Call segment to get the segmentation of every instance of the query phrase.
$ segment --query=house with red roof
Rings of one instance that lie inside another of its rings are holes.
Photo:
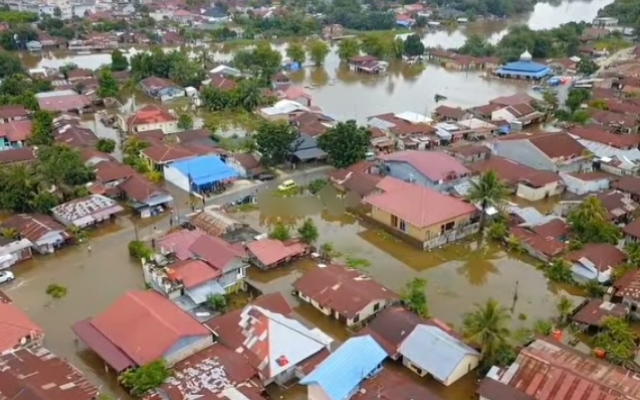
[[[524,223],[510,228],[510,233],[511,237],[515,238],[525,251],[527,251],[530,255],[543,261],[548,261],[560,255],[565,249],[565,243],[569,233],[569,229],[566,223],[561,219],[552,215],[550,216],[544,216],[536,220]]]
[[[310,252],[310,247],[298,240],[282,241],[268,238],[250,242],[246,245],[250,263],[263,270],[269,270],[293,261],[302,257]]]
[[[294,282],[293,286],[297,297],[303,301],[310,304],[324,314],[341,322],[350,327],[360,326],[377,315],[386,308],[399,302],[399,296],[395,293],[381,284],[357,270],[338,265],[320,265],[307,272]]]
[[[431,151],[405,150],[384,155],[380,157],[381,163],[379,169],[382,175],[390,176],[402,181],[413,183],[422,186],[440,191],[445,191],[465,180],[471,175],[471,171],[458,160],[454,157],[443,152]]]
[[[477,221],[478,210],[475,206],[463,200],[446,195],[424,186],[408,183],[392,177],[387,176],[376,185],[377,191],[365,198],[363,202],[371,207],[369,217],[392,233],[406,240],[411,244],[425,250],[435,248],[462,238],[477,232],[479,228]]]
[[[151,104],[143,107],[131,116],[125,119],[119,116],[121,128],[127,132],[134,133],[147,131],[160,130],[166,134],[171,133],[178,132],[179,130],[177,125],[178,119],[176,115],[165,108],[155,104]]]
[[[307,92],[303,88],[295,86],[291,86],[283,90],[278,92],[278,98],[294,101],[307,107],[311,107],[312,103],[312,96]]]
[[[11,300],[11,299],[2,292],[0,292],[0,355],[14,351],[33,345],[41,345],[44,339],[45,334],[42,328],[35,323],[16,305]],[[0,389],[0,395],[4,391]]]
[[[72,329],[80,341],[99,356],[107,366],[119,374],[130,368],[135,368],[162,359],[171,366],[212,345],[214,341],[211,331],[167,298],[153,290],[127,292],[106,310],[95,317],[85,319],[73,325]]]
[[[27,139],[31,136],[32,122],[29,120],[18,120],[0,124],[0,152],[7,149],[20,148],[27,145]]]
[[[608,243],[587,243],[581,249],[573,251],[565,255],[564,258],[571,263],[574,278],[577,282],[584,283],[595,280],[601,283],[606,283],[610,281],[614,270],[628,260],[626,254],[615,246]]]
[[[14,121],[18,121],[28,119],[31,112],[21,105],[6,105],[4,106],[0,106],[0,124],[3,124]]]

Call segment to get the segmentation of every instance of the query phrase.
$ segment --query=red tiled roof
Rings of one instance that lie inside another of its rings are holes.
[[[242,310],[235,310],[213,318],[204,323],[215,332],[221,344],[234,351],[241,346],[246,339],[242,332],[242,327],[240,323]],[[281,293],[273,293],[271,294],[263,295],[255,299],[251,304],[275,313],[290,316],[293,312],[291,307]]]
[[[530,186],[538,188],[554,182],[562,180],[557,174],[547,171],[541,171],[502,157],[496,156],[492,156],[487,160],[468,166],[471,170],[479,173],[483,173],[489,171],[495,171],[499,178],[505,181],[510,185],[516,185],[520,183],[526,184]]]
[[[619,179],[615,182],[613,182],[612,187],[620,191],[636,196],[640,196],[640,178],[633,176],[624,176]]]
[[[507,375],[504,369],[498,379],[505,380],[508,385],[515,388],[536,400],[570,400],[585,399],[610,400],[637,400],[640,396],[640,376],[630,371],[579,352],[572,348],[546,339],[538,339],[520,352],[519,356]]]
[[[91,324],[91,318],[87,318],[72,325],[71,329],[82,343],[83,343],[94,352],[108,365],[117,373],[121,372],[136,366],[136,362],[132,359],[107,338]]]
[[[157,241],[158,247],[163,249],[166,251],[170,251],[175,253],[175,257],[180,260],[186,260],[192,257],[192,253],[189,249],[195,241],[205,234],[202,230],[191,230],[183,229],[168,234]]]
[[[398,295],[369,277],[364,276],[361,272],[338,265],[328,265],[322,268],[318,267],[307,272],[293,283],[294,288],[302,294],[317,302],[323,307],[327,307],[348,318],[353,318],[369,304],[376,301],[394,302],[398,300]]]
[[[615,296],[619,297],[627,297],[634,300],[640,300],[640,270],[633,270],[626,273],[621,277],[616,280],[613,286],[616,290]]]
[[[0,165],[5,164],[10,164],[23,162],[34,161],[36,157],[34,149],[30,147],[22,147],[24,148],[8,149],[0,152]]]
[[[53,231],[60,231],[64,232],[65,228],[51,217],[43,214],[15,214],[1,224],[5,228],[9,228],[14,229],[19,232],[21,237],[29,240],[32,242],[36,242],[42,238],[45,235]]]
[[[546,231],[556,230],[552,225],[548,228],[546,224],[536,227],[529,228],[519,227],[512,227],[510,230],[510,234],[517,238],[521,243],[526,244],[550,258],[558,255],[564,251],[565,245],[560,239],[561,235],[550,235],[546,234]],[[555,220],[547,224],[559,225],[558,221],[563,222],[560,220]]]
[[[469,174],[471,172],[455,158],[445,153],[432,151],[407,150],[388,154],[380,158],[386,161],[404,162],[410,165],[433,182],[444,181],[461,177]]]
[[[42,328],[36,324],[20,309],[14,303],[10,302],[0,301],[0,354],[21,347],[21,339],[26,338],[34,340],[44,336],[44,332]],[[0,388],[0,393],[3,391]]]
[[[631,199],[629,195],[620,191],[615,191],[601,193],[596,196],[607,210],[609,219],[612,220],[631,213],[637,209],[637,204]]]
[[[0,106],[0,119],[10,119],[29,115],[29,111],[25,107],[21,105],[7,105],[3,106]]]
[[[47,349],[40,347],[38,348],[21,350],[14,353],[7,354],[0,357],[0,397],[15,400],[94,400],[98,394],[98,389],[92,384],[73,366],[63,359],[56,356]]]
[[[96,177],[100,182],[105,183],[109,182],[128,178],[136,174],[135,170],[129,166],[115,161],[104,161],[96,164]]]
[[[567,174],[579,180],[586,181],[594,181],[598,180],[607,179],[610,181],[613,179],[613,176],[609,174],[603,172],[597,171],[592,171],[594,172],[580,173],[573,173]]]
[[[467,113],[467,111],[461,108],[457,108],[451,107],[444,105],[439,105],[434,111],[435,114],[442,117],[449,118],[455,120],[459,120],[463,118]]]
[[[585,258],[592,262],[597,269],[602,272],[605,272],[610,269],[613,269],[624,263],[627,257],[624,252],[623,252],[612,244],[598,243],[586,243],[582,249],[571,252],[564,257],[570,261],[577,262],[583,258]]]
[[[216,278],[221,276],[221,271],[213,268],[203,261],[199,260],[179,260],[167,267],[175,271],[177,278],[182,281],[186,289],[191,289]]]
[[[186,159],[197,156],[194,152],[180,145],[170,145],[162,143],[163,144],[156,144],[141,151],[147,157],[156,163],[163,163]]]
[[[130,291],[121,297],[105,311],[92,319],[91,324],[109,340],[124,352],[139,365],[144,365],[159,359],[163,357],[169,349],[182,339],[210,335],[209,331],[189,314],[182,310],[170,300],[153,291]]]
[[[157,105],[147,105],[139,110],[136,114],[128,118],[127,123],[128,128],[131,129],[135,126],[139,125],[163,123],[172,122],[177,121],[177,117],[170,113],[169,111],[162,107]]]
[[[627,128],[633,128],[639,125],[635,115],[631,115],[621,114],[613,112],[603,110],[599,110],[595,111],[591,114],[591,118],[599,123],[604,125],[615,126],[619,126]]]
[[[476,207],[471,204],[422,186],[412,184],[387,176],[378,183],[377,187],[382,190],[383,194],[374,194],[364,199],[365,202],[399,218],[414,226],[421,228],[432,226],[441,222],[450,220],[477,212]],[[407,202],[408,197],[413,201]]]
[[[240,153],[236,154],[233,154],[233,158],[247,171],[253,172],[262,169],[261,165],[259,161],[253,154],[249,153]]]
[[[151,76],[153,77],[148,77],[140,81],[141,85],[151,90],[157,90],[165,88],[177,86],[169,80],[162,78]]]
[[[135,173],[118,186],[129,199],[142,203],[146,201],[151,197],[158,194],[167,194],[167,192],[151,182],[145,177],[137,173]]]
[[[237,87],[237,83],[233,80],[228,78],[222,74],[215,74],[210,76],[211,80],[210,86],[211,86],[222,91],[229,91],[233,90]]]
[[[43,110],[58,112],[75,111],[83,109],[91,104],[91,100],[88,96],[77,94],[71,94],[65,95],[37,98],[40,108]]]
[[[31,135],[32,123],[30,120],[22,120],[18,121],[13,121],[6,123],[0,125],[0,138],[4,137],[11,142],[26,141],[29,136]]]
[[[190,356],[172,367],[173,377],[158,389],[163,395],[156,393],[145,398],[145,400],[181,400],[186,399],[219,400],[231,399],[236,397],[227,397],[225,392],[234,387],[240,392],[247,389],[259,396],[264,388],[257,379],[253,379],[257,374],[255,369],[249,364],[244,356],[229,349],[220,344],[216,344]]]
[[[584,156],[587,149],[567,133],[562,132],[560,133],[555,133],[531,136],[528,140],[533,145],[550,158],[552,159],[561,158],[567,159]]]
[[[279,240],[269,239],[262,239],[264,240],[254,241],[247,244],[248,251],[262,264],[267,267],[274,265],[281,261],[304,254],[306,251],[306,246],[299,242],[283,242]]]
[[[67,145],[71,147],[78,148],[89,147],[94,148],[98,141],[98,137],[92,130],[72,123],[72,124],[63,125],[55,130],[54,135],[56,141]]]
[[[496,111],[502,108],[503,108],[503,106],[499,104],[492,103],[484,105],[475,107],[470,110],[479,115],[484,116],[490,117],[494,111]]]
[[[189,248],[191,252],[204,260],[213,267],[222,270],[228,267],[230,263],[236,259],[241,259],[246,257],[246,252],[240,245],[233,245],[220,238],[210,236],[205,234],[199,237]]]
[[[635,238],[640,239],[640,219],[637,219],[623,227],[623,232],[627,235],[631,236]]]
[[[590,127],[576,126],[568,130],[568,132],[585,140],[596,142],[621,149],[637,148],[640,143],[640,138],[636,135],[626,135],[616,134],[609,132],[601,126],[594,126]]]
[[[503,106],[512,106],[518,104],[525,103],[530,104],[536,100],[532,97],[525,93],[519,93],[509,96],[504,96],[498,97],[490,101],[490,103],[495,104]]]

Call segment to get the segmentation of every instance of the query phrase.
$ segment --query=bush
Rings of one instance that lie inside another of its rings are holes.
[[[324,179],[317,179],[313,181],[308,185],[308,190],[313,194],[317,194],[328,182]]]
[[[129,370],[123,373],[120,378],[121,383],[131,391],[135,395],[141,395],[162,385],[171,375],[170,369],[168,369],[164,360],[158,360],[135,369]]]
[[[50,296],[55,299],[60,299],[66,296],[68,291],[66,287],[56,284],[50,284],[46,289],[46,293]]]
[[[153,251],[149,248],[147,246],[144,242],[138,240],[134,240],[129,243],[128,248],[130,256],[137,259],[141,259],[143,258],[148,260],[153,256]]]

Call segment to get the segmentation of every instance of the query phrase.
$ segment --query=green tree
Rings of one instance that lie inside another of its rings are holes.
[[[171,372],[167,366],[165,360],[158,360],[137,368],[128,370],[120,376],[120,382],[126,387],[135,395],[140,396],[160,386],[171,376]]]
[[[298,229],[298,233],[303,242],[310,244],[314,243],[318,239],[319,235],[318,230],[314,223],[312,219],[307,218],[302,225]]]
[[[366,259],[349,256],[346,259],[346,266],[352,269],[365,269],[370,267],[371,266],[371,262],[370,261]]]
[[[69,290],[65,287],[55,283],[53,284],[48,285],[45,292],[50,296],[55,299],[60,299],[66,296]]]
[[[323,135],[318,138],[318,144],[320,148],[328,154],[332,165],[338,168],[345,168],[358,162],[365,159],[370,143],[371,132],[366,127],[360,126],[353,120],[345,122],[339,122],[336,126],[329,129]]]
[[[381,33],[379,34],[371,34],[364,37],[361,42],[360,49],[365,54],[382,59],[389,59],[395,56],[396,52],[395,47],[395,35],[386,33]]]
[[[415,278],[406,284],[401,293],[401,298],[406,308],[411,311],[424,318],[429,318],[430,316],[426,292],[427,286],[427,281],[422,278]]]
[[[0,50],[0,79],[13,75],[17,74],[21,74],[25,72],[25,70],[20,59],[17,55],[9,53],[10,52]]]
[[[138,260],[143,258],[147,260],[150,260],[153,254],[153,252],[143,241],[136,240],[129,242],[128,247],[129,255],[133,258]]]
[[[28,143],[33,146],[50,145],[54,142],[53,131],[53,115],[47,111],[40,110],[33,113],[31,134],[28,139]]]
[[[574,303],[565,296],[561,296],[558,300],[556,304],[556,308],[559,315],[559,319],[561,323],[565,323],[568,319],[572,312],[574,308]]]
[[[60,8],[56,6],[53,13],[55,17],[59,19],[60,18],[62,17],[62,12]]]
[[[533,332],[538,335],[543,336],[547,336],[551,335],[554,329],[554,326],[552,322],[548,320],[538,320],[534,323],[533,328]]]
[[[588,101],[591,96],[591,92],[589,90],[580,88],[571,88],[566,99],[565,104],[570,110],[572,114],[584,104]]]
[[[262,155],[261,162],[267,166],[274,166],[284,163],[290,155],[293,145],[298,136],[292,126],[285,122],[271,122],[265,121],[260,124],[255,135],[256,142],[259,150]]]
[[[340,60],[344,61],[359,55],[360,53],[360,43],[358,39],[352,38],[348,38],[339,42],[338,47],[338,53]]]
[[[303,44],[299,42],[292,42],[287,45],[286,53],[287,57],[292,61],[300,64],[301,66],[306,60],[306,52]]]
[[[116,148],[116,142],[112,139],[104,138],[100,138],[97,143],[95,148],[99,151],[109,154],[114,152]]]
[[[104,68],[100,73],[99,80],[99,86],[97,92],[98,96],[102,98],[116,97],[119,92],[119,88],[117,80],[114,77],[110,69]]]
[[[621,318],[609,318],[605,320],[603,328],[595,337],[593,343],[595,347],[605,350],[606,357],[611,363],[628,367],[633,365],[637,350],[638,335],[629,324],[627,321]]]
[[[500,350],[506,346],[510,333],[508,326],[510,319],[507,309],[503,307],[494,299],[490,299],[483,305],[476,304],[474,311],[464,315],[463,322],[463,334],[467,340],[476,345],[480,346],[484,365],[492,365],[496,360]]]
[[[111,71],[126,71],[129,67],[129,63],[127,59],[120,50],[116,49],[111,53]]]
[[[269,233],[269,238],[282,241],[286,241],[290,239],[291,237],[289,229],[287,226],[280,222],[277,222],[272,228],[270,232]]]
[[[226,311],[227,307],[227,302],[226,298],[222,295],[217,294],[219,295],[212,295],[208,297],[207,298],[207,303],[210,308],[215,311],[224,312]]]
[[[315,39],[308,42],[307,46],[307,50],[310,58],[313,62],[316,67],[322,66],[326,58],[330,51],[329,47],[326,42],[321,40]]]
[[[599,66],[592,60],[584,57],[578,62],[577,67],[577,73],[589,76],[595,73],[599,70]]]
[[[329,242],[326,242],[321,245],[319,249],[320,257],[328,261],[329,263],[334,258],[339,256],[339,254],[335,249],[333,244]]]
[[[597,279],[593,279],[586,282],[583,286],[586,293],[589,298],[601,298],[606,292],[606,288],[599,283]]]
[[[467,197],[472,202],[477,203],[481,206],[480,228],[481,232],[484,228],[486,219],[486,212],[489,207],[493,207],[500,209],[509,196],[509,192],[508,188],[498,177],[495,171],[491,170],[482,174],[477,181],[473,180],[470,181],[471,187]]]
[[[557,93],[550,89],[548,89],[543,92],[543,100],[545,104],[545,107],[547,111],[551,112],[555,111],[558,107],[559,103]]]
[[[488,234],[489,238],[496,241],[503,241],[508,238],[509,231],[507,226],[505,222],[501,220],[495,220],[489,225]]]
[[[420,56],[424,54],[425,48],[419,35],[413,34],[407,37],[404,43],[404,54],[411,57],[416,56]]]
[[[265,99],[262,93],[262,88],[258,81],[254,79],[245,79],[240,82],[236,90],[236,98],[239,102],[239,106],[246,111],[252,112],[259,106],[265,103]]]
[[[184,131],[190,130],[193,129],[194,123],[193,118],[190,114],[182,113],[184,114],[180,114],[178,120],[178,125],[177,123],[178,128]]]
[[[568,262],[561,258],[555,258],[551,262],[544,264],[542,268],[546,277],[550,280],[554,282],[561,283],[566,283],[570,284],[574,282],[571,266]]]
[[[567,219],[572,229],[572,232],[579,241],[583,243],[606,243],[617,244],[620,234],[619,228],[614,225],[608,219],[608,211],[597,197],[593,196],[586,199],[574,210],[569,215]]]

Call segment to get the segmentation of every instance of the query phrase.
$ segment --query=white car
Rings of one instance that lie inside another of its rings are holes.
[[[13,281],[15,278],[14,274],[12,272],[8,271],[0,271],[0,284],[5,283],[7,283]]]

